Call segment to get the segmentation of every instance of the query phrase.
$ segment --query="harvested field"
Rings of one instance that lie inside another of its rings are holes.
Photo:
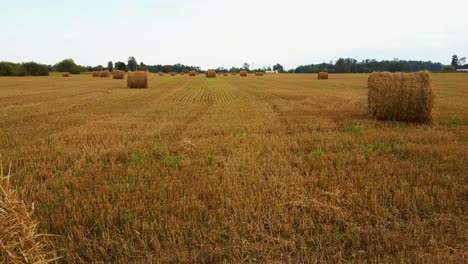
[[[149,89],[127,89],[124,82],[81,75],[66,78],[56,75],[45,77],[0,77],[0,151],[6,164],[12,161],[11,183],[27,204],[35,203],[32,221],[38,221],[38,234],[53,234],[45,252],[57,251],[62,263],[145,263],[164,262],[217,263],[224,262],[299,263],[303,262],[342,263],[465,263],[467,255],[468,221],[466,201],[468,148],[468,74],[432,74],[432,84],[435,97],[432,126],[375,120],[367,115],[367,74],[336,74],[326,82],[313,75],[268,74],[261,78],[206,78],[203,74],[190,78],[178,75],[173,77],[148,73]]]

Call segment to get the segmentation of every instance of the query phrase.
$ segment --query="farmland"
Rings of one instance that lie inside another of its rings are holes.
[[[260,77],[220,76],[208,79],[203,74],[193,77],[150,74],[149,89],[126,89],[126,80],[96,78],[83,74],[64,78],[58,75],[46,77],[0,77],[0,150],[4,163],[12,162],[12,182],[20,190],[22,199],[35,206],[33,218],[38,221],[38,232],[55,235],[46,238],[47,247],[56,250],[62,262],[303,262],[437,262],[460,263],[467,260],[468,234],[467,196],[468,136],[468,74],[432,74],[435,98],[433,126],[372,120],[367,115],[367,74],[330,75],[330,80],[317,80],[316,75],[302,74],[270,74]]]

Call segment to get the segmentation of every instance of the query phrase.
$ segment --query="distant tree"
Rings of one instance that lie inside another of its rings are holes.
[[[77,66],[73,59],[66,59],[58,63],[54,66],[55,70],[59,72],[69,72],[73,74],[79,74],[80,72],[80,67]]]
[[[273,66],[273,70],[276,71],[280,72],[278,73],[282,73],[284,72],[284,68],[281,64],[277,64]]]
[[[455,72],[456,70],[454,66],[452,65],[446,65],[444,66],[443,67],[443,72]]]
[[[113,64],[113,63],[114,62],[110,61],[108,63],[108,69],[109,71],[113,71],[113,67],[114,69]]]
[[[125,71],[127,70],[127,67],[125,63],[123,62],[118,61],[120,62],[115,62],[115,66],[114,68],[118,70]]]
[[[142,62],[140,62],[139,69],[140,70],[148,70],[148,67]]]
[[[137,69],[138,64],[137,63],[136,59],[132,56],[130,57],[129,57],[127,66],[128,70],[132,71],[136,71]]]
[[[22,63],[21,65],[23,74],[27,76],[47,76],[49,75],[49,71],[47,65],[44,65],[33,62],[28,62],[26,63]]]
[[[458,57],[457,55],[453,55],[452,57],[452,61],[451,64],[455,69],[459,66],[459,62]]]
[[[248,63],[244,63],[242,66],[242,69],[247,70],[251,69],[250,68],[250,65]]]

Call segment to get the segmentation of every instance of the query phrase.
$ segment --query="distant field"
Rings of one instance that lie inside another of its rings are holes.
[[[204,75],[163,77],[151,73],[149,89],[127,89],[125,80],[94,78],[88,75],[0,78],[0,153],[5,161],[13,161],[13,183],[19,187],[25,200],[35,204],[34,218],[39,222],[39,232],[57,235],[51,238],[64,262],[265,262],[360,262],[461,263],[467,260],[468,236],[468,74],[432,74],[435,93],[434,125],[430,126],[371,120],[367,115],[367,74],[331,75],[329,80],[317,80],[315,75],[268,75],[260,77],[219,76],[215,79],[206,79]]]

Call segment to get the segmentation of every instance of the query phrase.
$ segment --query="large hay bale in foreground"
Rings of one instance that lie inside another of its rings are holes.
[[[125,77],[125,72],[120,70],[114,70],[113,73],[113,79],[124,79]]]
[[[10,186],[9,176],[2,176],[3,169],[0,169],[0,257],[1,263],[48,263],[48,258],[53,257],[53,253],[46,253],[44,242],[46,236],[37,235],[37,223],[32,219],[33,207],[26,205],[20,198],[17,191]],[[1,159],[0,166],[1,168]]]
[[[330,78],[327,76],[329,75],[328,72],[319,72],[318,75],[318,79],[326,79]]]
[[[264,76],[264,73],[262,72],[257,72],[256,71],[255,76]]]
[[[108,71],[101,71],[100,73],[100,77],[105,77],[106,78],[110,77],[110,72]]]
[[[196,71],[189,71],[189,76],[196,76]]]
[[[243,77],[247,77],[248,72],[245,70],[241,70],[240,72],[240,76]]]
[[[68,72],[63,72],[62,75],[62,77],[70,77],[70,73]]]
[[[216,78],[217,73],[215,72],[217,71],[212,70],[208,70],[206,73],[206,77],[209,78]]]
[[[144,71],[138,71],[134,72],[128,72],[127,75],[127,87],[130,88],[148,88],[148,72]]]
[[[93,72],[92,76],[95,77],[100,77],[100,71],[93,71]]]
[[[407,122],[432,123],[433,94],[431,80],[429,72],[424,71],[415,73],[400,73],[380,72],[371,74],[368,80],[368,110],[370,115],[379,120],[391,120]]]

